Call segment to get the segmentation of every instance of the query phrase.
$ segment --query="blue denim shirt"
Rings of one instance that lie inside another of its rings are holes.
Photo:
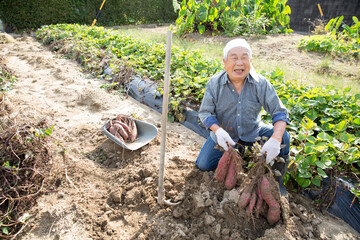
[[[287,110],[279,98],[274,88],[266,78],[256,73],[253,67],[246,79],[240,94],[238,94],[230,81],[226,72],[222,71],[213,76],[209,81],[206,86],[204,97],[201,104],[199,112],[199,118],[207,129],[213,124],[217,124],[226,130],[236,143],[239,139],[246,142],[255,142],[255,138],[259,136],[259,131],[262,124],[260,112],[262,108],[271,115],[273,123],[281,120],[289,123]],[[212,131],[210,134],[213,140],[217,143],[215,134]]]

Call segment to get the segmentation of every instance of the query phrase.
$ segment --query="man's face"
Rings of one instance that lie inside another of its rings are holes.
[[[223,59],[225,71],[226,71],[228,75],[230,80],[236,82],[245,80],[250,71],[252,59],[250,57],[247,49],[243,47],[235,47],[229,51],[227,56],[227,60]]]

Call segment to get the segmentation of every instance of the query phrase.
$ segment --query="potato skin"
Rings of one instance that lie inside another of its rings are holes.
[[[231,156],[229,151],[225,151],[223,155],[220,159],[218,163],[218,165],[215,172],[215,177],[218,181],[222,183],[224,182],[227,175],[228,169],[230,162]]]
[[[247,210],[246,209],[247,216],[251,216],[250,215],[253,211],[257,198],[257,196],[256,191],[253,191],[251,195],[251,198],[248,205]]]
[[[264,176],[263,177],[261,183],[260,190],[261,188],[261,195],[262,197],[265,201],[268,204],[269,208],[267,215],[267,220],[270,225],[273,225],[280,220],[280,217],[281,211],[279,203],[278,203],[272,194],[270,188],[269,180]]]
[[[234,157],[231,157],[228,169],[226,176],[225,183],[225,187],[229,190],[233,189],[235,187],[237,180],[236,164],[233,158]]]
[[[241,194],[238,201],[238,206],[241,208],[245,208],[249,203],[251,196],[251,188],[248,186],[247,185]]]

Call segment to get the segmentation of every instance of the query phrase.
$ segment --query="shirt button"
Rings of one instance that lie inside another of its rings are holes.
[[[240,116],[240,114],[237,114],[237,116]]]
[[[234,88],[232,91],[234,92]]]
[[[240,126],[237,127],[240,128]]]
[[[237,102],[240,104],[241,102],[242,101]]]

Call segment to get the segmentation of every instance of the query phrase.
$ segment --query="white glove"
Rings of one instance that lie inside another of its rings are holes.
[[[216,130],[215,134],[217,138],[217,143],[226,151],[228,150],[228,146],[227,143],[228,143],[233,146],[235,145],[235,143],[230,136],[223,128],[220,128]]]
[[[273,138],[270,138],[263,146],[260,152],[261,155],[266,152],[267,153],[266,158],[266,163],[269,164],[280,152],[280,145],[281,143],[277,140]]]

